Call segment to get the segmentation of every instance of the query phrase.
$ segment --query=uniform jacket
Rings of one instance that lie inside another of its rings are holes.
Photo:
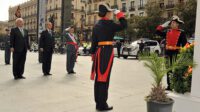
[[[69,42],[70,44],[70,42],[74,43],[74,42],[69,35],[69,33],[66,33],[65,36],[66,42],[67,46],[66,44],[66,49],[69,51],[74,51],[74,53],[77,49],[77,45],[67,44]],[[75,35],[74,36],[75,41],[76,39],[76,43],[74,44],[77,44],[77,41]]]

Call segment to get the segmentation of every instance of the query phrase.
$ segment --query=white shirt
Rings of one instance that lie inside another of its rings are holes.
[[[75,39],[75,35],[73,34],[68,33],[69,37],[71,38],[74,43],[77,43]]]

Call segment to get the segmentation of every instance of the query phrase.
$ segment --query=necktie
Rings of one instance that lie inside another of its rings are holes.
[[[49,34],[52,36],[52,32],[53,31],[49,30]]]
[[[20,30],[22,34],[23,38],[24,36],[24,32],[22,28],[20,28]]]

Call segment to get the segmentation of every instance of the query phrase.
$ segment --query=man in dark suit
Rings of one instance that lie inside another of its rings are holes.
[[[75,64],[77,56],[76,54],[77,54],[78,45],[77,42],[76,38],[74,34],[74,27],[72,26],[66,29],[66,31],[69,32],[65,34],[66,41],[66,45],[67,59],[67,65],[66,67],[68,74],[75,74],[74,69]]]
[[[22,18],[17,18],[16,21],[16,27],[11,29],[10,38],[10,42],[11,52],[13,52],[13,71],[14,79],[16,80],[21,79],[25,79],[24,75],[23,77],[25,63],[26,59],[27,49],[30,49],[29,42],[28,32],[27,30],[23,28],[24,22]]]
[[[5,65],[9,65],[10,63],[10,57],[11,53],[10,48],[10,30],[8,29],[6,29],[6,32],[7,34],[5,38]]]
[[[42,55],[42,68],[44,76],[48,76],[53,74],[50,73],[51,68],[52,56],[54,48],[55,43],[54,32],[52,30],[52,24],[51,22],[47,22],[46,26],[46,30],[45,30],[41,33],[40,42],[40,50],[43,54]]]

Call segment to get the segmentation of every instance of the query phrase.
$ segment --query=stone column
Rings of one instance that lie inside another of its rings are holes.
[[[194,59],[197,63],[198,64],[196,68],[194,69],[192,79],[192,88],[191,95],[195,97],[199,97],[200,99],[200,1],[198,0],[197,3],[197,10],[196,25],[195,38],[195,42],[196,44],[194,50]]]

